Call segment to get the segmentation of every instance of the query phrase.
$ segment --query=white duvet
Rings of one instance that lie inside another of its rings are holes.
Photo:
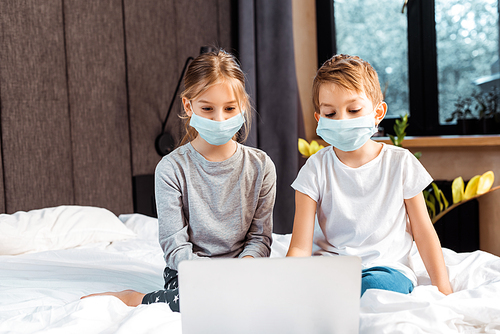
[[[119,216],[126,225],[138,235],[134,238],[112,243],[96,243],[71,249],[41,252],[14,256],[0,255],[0,333],[181,333],[181,315],[170,311],[167,305],[161,303],[136,307],[128,307],[114,297],[97,297],[80,300],[81,296],[92,293],[130,289],[147,292],[162,288],[164,263],[161,249],[157,243],[157,219],[135,214]],[[409,296],[386,291],[368,290],[361,299],[360,333],[500,333],[500,258],[481,251],[459,254],[444,248],[445,259],[455,293],[449,296],[442,295],[430,282],[417,251],[411,253],[419,284]],[[284,256],[291,236],[275,235],[272,250],[272,256]]]

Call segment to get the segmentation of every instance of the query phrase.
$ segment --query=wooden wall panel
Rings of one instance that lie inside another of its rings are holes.
[[[105,207],[117,214],[133,212],[131,163],[130,165],[130,143],[127,104],[126,73],[122,4],[121,0],[94,0],[90,1],[64,0],[64,7],[68,71],[68,83],[70,106],[75,196],[75,203],[81,205],[91,205]]]
[[[218,14],[218,32],[217,39],[218,45],[224,48],[231,53],[235,52],[234,46],[232,42],[233,32],[232,32],[234,20],[232,16],[237,14],[233,9],[231,0],[217,0]]]
[[[1,123],[0,126],[0,213],[5,213],[5,194],[4,183],[3,160],[2,155],[3,157],[2,142],[2,138]],[[4,22],[5,14],[3,10],[0,10],[0,122],[1,122],[2,98],[2,88],[1,86],[2,82],[1,77],[2,79],[2,65],[4,57],[4,51],[1,47],[5,45],[2,25],[1,23]],[[0,9],[2,8],[0,4]]]
[[[160,158],[154,146],[184,63],[188,56],[196,57],[202,45],[222,46],[231,52],[231,0],[198,0],[190,1],[168,0],[93,0],[89,1],[69,0],[0,0],[0,116],[1,120],[0,193],[0,212],[12,212],[66,204],[93,205],[107,208],[118,214],[132,211],[132,175],[152,174]],[[184,131],[178,115],[182,111],[178,94],[167,124],[167,130],[179,141]]]
[[[156,137],[161,133],[161,127],[165,117],[181,71],[181,62],[177,60],[176,33],[177,20],[173,0],[162,1],[150,0],[124,0],[129,97],[131,133],[131,141],[133,168],[133,175],[152,174],[160,158],[154,147]],[[168,130],[178,141],[182,134],[181,121],[177,116],[180,103],[174,106],[168,121]]]
[[[3,167],[3,163],[1,147],[0,148],[0,213],[4,213],[6,211],[5,208],[5,192],[3,178],[4,178]],[[0,132],[0,145],[1,143],[1,130]],[[0,111],[1,109],[1,99],[0,101]],[[0,38],[0,44],[2,41],[1,36]],[[0,88],[0,96],[1,94],[1,86]],[[1,62],[1,57],[0,60]]]
[[[20,210],[26,210],[73,203],[72,166],[66,81],[62,8],[61,1],[43,0],[29,1],[0,1],[2,40],[0,47],[1,126],[5,196],[5,212],[10,213]]]
[[[196,57],[199,53],[200,47],[205,45],[214,46],[222,46],[218,35],[219,31],[219,11],[218,0],[194,0],[190,1],[175,1],[175,9],[178,14],[177,27],[176,31],[177,37],[177,52],[178,61],[181,62],[189,56]]]
[[[199,53],[200,47],[206,45],[221,46],[230,50],[231,32],[231,0],[161,1],[124,0],[125,18],[130,112],[133,175],[152,174],[158,162],[161,158],[156,152],[154,145],[156,137],[161,133],[161,126],[166,114],[183,66],[188,57],[196,57]],[[182,110],[178,94],[167,123],[166,131],[173,135],[175,141],[180,141],[184,133],[183,122],[178,116]],[[182,84],[179,93],[183,89]]]

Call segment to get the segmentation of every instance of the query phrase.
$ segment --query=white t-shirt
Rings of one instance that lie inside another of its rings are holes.
[[[400,271],[416,285],[416,277],[409,262],[409,256],[413,241],[404,201],[418,195],[433,179],[412,153],[405,149],[384,144],[380,154],[373,160],[357,168],[351,168],[340,161],[331,146],[324,148],[309,158],[291,186],[296,190],[307,195],[317,202],[317,220],[324,235],[314,240],[320,249],[315,255],[353,255],[361,258],[363,267],[386,266]]]

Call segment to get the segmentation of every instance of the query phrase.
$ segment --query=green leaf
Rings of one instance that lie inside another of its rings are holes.
[[[436,215],[435,200],[434,196],[431,193],[429,197],[431,199],[427,201],[426,202],[428,209],[430,209],[430,213],[431,219]]]
[[[417,152],[413,154],[415,155],[414,156],[418,159],[420,159],[422,155],[422,152]]]
[[[433,181],[431,184],[434,191],[435,197],[439,205],[439,210],[442,211],[444,206],[441,200],[440,191],[436,184]]]
[[[390,139],[393,144],[393,145],[397,146],[395,142],[396,139],[395,138],[393,135],[389,134]]]
[[[403,115],[399,117],[401,118],[395,120],[395,123],[393,127],[395,134],[395,135],[388,134],[394,146],[402,147],[402,144],[406,135],[405,131],[409,124],[408,123],[408,114]]]
[[[439,188],[439,193],[444,203],[444,209],[446,210],[448,208],[449,204],[448,200],[446,198],[441,190]]]
[[[436,214],[435,208],[435,204],[433,203],[434,199],[432,195],[428,190],[424,190],[423,193],[427,208],[428,213],[431,218],[432,219]]]
[[[431,219],[436,215],[435,209],[435,205],[431,202],[430,201],[426,201],[426,203]]]

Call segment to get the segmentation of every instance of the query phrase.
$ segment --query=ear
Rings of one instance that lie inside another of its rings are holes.
[[[320,116],[320,114],[316,112],[315,111],[314,116],[317,122],[319,122]]]
[[[380,123],[386,115],[388,107],[386,103],[382,101],[377,107],[375,110],[376,115],[375,116],[376,125],[380,124]]]
[[[190,117],[192,116],[192,112],[191,107],[192,107],[189,101],[190,100],[185,97],[182,98],[182,103],[185,111],[188,116]]]

